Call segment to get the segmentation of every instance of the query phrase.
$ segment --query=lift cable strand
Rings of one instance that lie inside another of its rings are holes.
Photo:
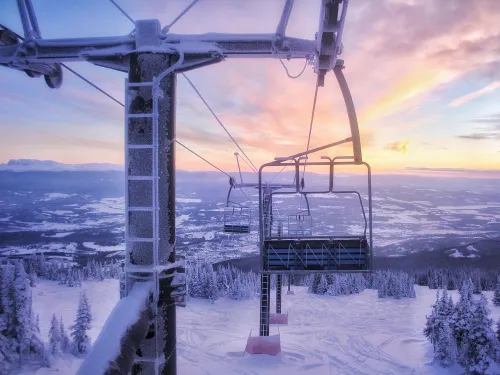
[[[317,99],[319,85],[317,80],[315,91],[313,103],[311,118],[309,130],[307,145],[307,149],[306,152],[310,151],[309,150],[310,142],[312,131],[313,124]],[[304,163],[303,173],[302,178],[304,178],[307,161],[307,158]],[[318,79],[319,81],[319,77],[318,75]]]
[[[195,155],[222,173],[231,178],[233,177],[229,175],[229,174],[225,172],[206,159],[201,156],[186,146],[177,140],[176,139],[177,144],[178,144]]]
[[[168,25],[165,27],[163,29],[164,32],[168,32],[173,25],[190,10],[199,0],[193,0],[175,19]]]
[[[272,183],[274,180],[284,169],[288,167],[289,166],[284,166],[271,180],[269,183]]]
[[[78,73],[66,65],[67,64],[62,63],[61,65],[66,69],[87,83],[99,91],[118,104],[124,107],[123,103],[122,103],[112,96],[93,83],[89,80]]]
[[[282,59],[279,59],[279,60],[281,64],[284,68],[288,77],[294,79],[299,78],[304,72],[307,66],[308,61],[306,58],[305,63],[305,64],[301,72],[297,75],[293,76],[290,74],[288,69],[286,65],[283,63]]]
[[[253,172],[257,173],[252,166],[252,164],[251,166],[247,160],[245,160],[247,159],[242,157],[241,159],[248,165],[250,169],[252,169]]]
[[[109,0],[121,13],[131,21],[134,25],[135,27],[135,22],[119,5],[114,1],[116,0]]]
[[[115,102],[123,107],[124,107],[124,104],[90,81],[72,69],[68,67],[64,64],[60,64],[78,77],[82,79],[83,80]],[[227,176],[231,178],[231,176],[200,155],[195,152],[180,142],[180,141],[176,140],[176,143],[183,147],[187,150],[213,167]]]
[[[199,91],[185,73],[182,73],[182,74],[203,102],[207,107],[217,121],[225,131],[235,144],[238,148],[248,160],[252,166],[254,168],[252,168],[257,174],[257,169],[253,163],[230,133],[217,116],[209,105],[205,100]]]

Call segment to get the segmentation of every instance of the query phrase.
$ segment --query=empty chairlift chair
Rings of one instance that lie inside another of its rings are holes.
[[[224,233],[250,233],[251,211],[249,207],[241,206],[236,206],[226,206],[224,212]]]

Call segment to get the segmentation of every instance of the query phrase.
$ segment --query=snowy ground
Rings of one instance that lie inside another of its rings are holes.
[[[279,357],[242,355],[251,328],[255,336],[258,332],[258,299],[243,301],[219,300],[213,305],[204,300],[189,300],[187,308],[178,308],[178,374],[183,375],[238,374],[289,375],[372,374],[397,375],[412,374],[455,375],[462,372],[457,368],[448,370],[432,365],[432,348],[422,335],[426,315],[435,299],[436,292],[424,287],[416,287],[417,299],[406,300],[378,299],[375,291],[367,290],[359,295],[334,297],[310,295],[304,287],[294,287],[296,295],[283,295],[283,311],[289,311],[289,325],[280,327],[282,351]],[[34,309],[40,316],[42,334],[46,339],[52,312],[63,316],[66,326],[71,325],[75,316],[78,297],[77,288],[61,286],[54,282],[42,281],[34,290]],[[106,280],[102,282],[91,282],[83,284],[91,304],[94,320],[90,336],[95,340],[109,313],[118,300],[118,280]],[[81,361],[70,356],[57,361],[51,369],[26,369],[19,374],[25,375],[32,374],[45,375],[59,373],[70,375],[75,373]],[[493,319],[500,317],[500,308],[491,305]],[[278,327],[272,326],[271,333],[278,333]],[[490,302],[493,292],[485,292]],[[451,292],[456,302],[457,292]]]

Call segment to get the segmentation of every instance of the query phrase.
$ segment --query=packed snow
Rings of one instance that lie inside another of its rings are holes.
[[[202,201],[201,199],[193,198],[184,198],[178,197],[177,199],[176,197],[176,202],[183,203],[201,203]]]
[[[276,357],[263,355],[251,356],[242,354],[251,329],[254,335],[258,333],[259,299],[239,301],[220,299],[213,304],[206,300],[190,299],[186,308],[178,308],[178,373],[194,375],[228,374],[299,375],[360,374],[411,375],[456,375],[458,369],[444,369],[432,363],[433,349],[422,333],[426,319],[436,298],[436,291],[423,287],[415,286],[417,299],[378,299],[376,290],[368,290],[356,295],[334,297],[325,295],[315,295],[308,293],[306,288],[293,286],[296,295],[283,295],[283,312],[289,312],[289,326],[271,326],[271,334],[280,333],[282,352]],[[41,280],[38,286],[33,290],[34,310],[40,314],[41,334],[46,340],[52,313],[62,317],[66,325],[72,324],[76,313],[79,288],[69,288],[50,281]],[[118,281],[113,279],[100,282],[85,282],[82,288],[86,291],[94,318],[89,335],[94,343],[114,305],[119,301]],[[27,368],[18,375],[47,375],[57,372],[71,375],[76,373],[82,360],[66,355],[56,361],[52,368]],[[496,307],[490,302],[489,307],[492,311],[491,317],[496,321],[500,315],[500,307]],[[491,302],[493,292],[483,292]],[[451,291],[454,301],[458,300],[457,291]],[[271,305],[274,310],[274,291]]]

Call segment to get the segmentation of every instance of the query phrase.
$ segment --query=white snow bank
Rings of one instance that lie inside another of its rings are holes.
[[[201,199],[197,198],[184,198],[178,197],[180,198],[176,198],[176,202],[183,203],[201,203],[202,201]]]
[[[138,319],[141,312],[144,308],[147,300],[153,287],[153,282],[136,282],[128,296],[120,300],[111,313],[105,323],[90,353],[85,359],[76,375],[104,374],[107,369],[109,362],[115,359],[120,352],[121,341],[128,328],[132,326]]]

